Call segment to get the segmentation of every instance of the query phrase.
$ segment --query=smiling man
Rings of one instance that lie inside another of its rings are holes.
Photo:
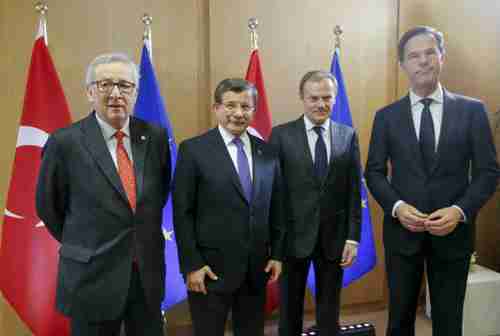
[[[194,329],[194,336],[223,336],[228,312],[232,310],[234,334],[241,336],[262,336],[264,332],[264,312],[266,281],[276,281],[281,273],[281,261],[283,253],[284,231],[280,166],[275,152],[264,141],[251,135],[247,131],[257,105],[258,94],[254,85],[243,79],[234,78],[221,81],[215,90],[213,110],[218,122],[218,126],[204,134],[180,143],[175,173],[173,197],[174,227],[179,251],[180,267],[188,288],[188,298]]]
[[[337,92],[337,81],[330,73],[322,71],[310,71],[304,75],[299,85],[299,96],[302,102],[304,114],[298,119],[273,128],[270,141],[277,148],[284,178],[287,229],[285,259],[280,293],[281,297],[279,331],[279,336],[296,336],[302,334],[305,287],[310,265],[314,265],[316,286],[316,316],[320,335],[337,336],[340,304],[340,293],[344,268],[349,266],[355,261],[360,234],[361,205],[360,192],[360,163],[358,143],[356,132],[351,127],[331,121],[330,117]]]
[[[474,223],[478,212],[495,190],[498,182],[498,169],[492,137],[484,105],[478,100],[452,93],[443,88],[439,80],[445,57],[443,34],[430,27],[420,26],[407,31],[400,39],[398,50],[400,66],[407,76],[410,86],[409,94],[376,113],[371,139],[365,175],[369,189],[384,211],[384,240],[386,267],[389,290],[389,309],[388,336],[415,336],[415,319],[418,299],[425,263],[430,293],[432,312],[433,335],[462,335],[462,322],[463,308],[470,255],[474,251],[475,229]],[[388,167],[389,162],[391,167],[390,177]]]
[[[52,236],[61,243],[57,287],[56,308],[71,319],[71,332],[73,336],[101,336],[118,335],[123,321],[127,336],[162,336],[161,304],[164,288],[164,243],[161,227],[163,207],[167,198],[170,181],[170,157],[166,131],[131,116],[137,96],[138,75],[137,66],[124,54],[106,54],[97,57],[88,67],[86,82],[87,96],[93,111],[90,115],[66,128],[57,131],[50,136],[44,149],[36,196],[37,211]]]

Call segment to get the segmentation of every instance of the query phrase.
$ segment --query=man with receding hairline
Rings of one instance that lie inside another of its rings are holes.
[[[280,291],[281,297],[279,331],[280,336],[296,336],[302,334],[305,287],[310,265],[314,266],[316,286],[316,318],[320,335],[337,336],[339,327],[340,294],[342,282],[343,270],[355,261],[360,234],[361,212],[359,147],[355,130],[349,126],[334,122],[330,118],[337,91],[337,81],[333,75],[324,71],[310,71],[303,76],[299,85],[299,95],[305,112],[298,119],[273,128],[270,141],[277,149],[283,173],[286,193],[285,200],[287,215],[286,221],[287,229],[285,259]]]
[[[418,299],[425,265],[431,300],[433,332],[434,336],[462,335],[462,317],[470,255],[474,251],[475,229],[475,219],[480,209],[493,193],[498,183],[498,166],[490,128],[484,105],[478,100],[452,93],[443,88],[439,80],[445,57],[443,34],[430,27],[420,26],[409,30],[400,39],[398,51],[400,66],[408,78],[410,86],[409,94],[377,112],[375,117],[365,174],[369,189],[384,211],[384,242],[389,295],[389,320],[387,330],[387,336],[415,336],[415,321]],[[392,168],[389,176],[388,162]]]
[[[89,66],[86,78],[86,92],[93,112],[85,118],[52,134],[45,145],[36,194],[37,211],[52,236],[61,243],[56,296],[57,309],[71,319],[71,335],[76,336],[118,336],[123,322],[127,336],[162,336],[161,302],[164,295],[165,266],[164,261],[164,240],[161,227],[163,209],[169,190],[171,172],[169,148],[166,131],[131,116],[136,101],[139,78],[137,67],[125,54],[113,53],[97,56]]]

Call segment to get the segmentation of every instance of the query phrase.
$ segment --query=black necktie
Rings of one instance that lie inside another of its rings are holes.
[[[419,141],[422,154],[427,173],[430,173],[434,165],[436,156],[435,149],[435,138],[434,127],[432,117],[430,110],[430,106],[433,101],[431,98],[425,98],[420,101],[424,106],[421,117],[420,130],[420,137]]]
[[[315,146],[315,155],[314,166],[316,174],[320,181],[323,183],[327,175],[328,170],[328,166],[327,153],[326,146],[322,134],[323,129],[319,125],[312,128],[317,133],[318,137]]]

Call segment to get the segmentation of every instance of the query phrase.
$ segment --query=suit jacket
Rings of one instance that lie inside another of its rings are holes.
[[[123,310],[127,297],[134,254],[138,264],[146,298],[154,311],[159,311],[164,292],[164,240],[161,227],[162,211],[168,194],[170,178],[170,159],[166,131],[135,118],[130,117],[130,132],[136,183],[137,200],[135,214],[131,208],[94,113],[85,118],[52,134],[45,145],[36,194],[36,203],[38,214],[53,237],[61,243],[57,285],[56,305],[61,312],[72,317],[81,317],[91,321],[109,320],[116,319]]]
[[[187,140],[180,144],[174,180],[173,200],[174,220],[174,228],[179,251],[180,268],[185,277],[189,272],[197,270],[208,264],[219,279],[215,281],[206,279],[209,292],[230,292],[238,288],[247,275],[254,289],[263,290],[267,281],[267,274],[263,271],[269,259],[281,260],[285,232],[282,219],[281,178],[279,163],[271,147],[256,137],[249,135],[252,149],[253,165],[253,198],[250,203],[245,198],[238,175],[219,130],[215,128],[200,136]]]
[[[270,141],[278,150],[283,175],[286,194],[287,229],[286,255],[303,258],[311,255],[318,240],[323,254],[327,259],[334,260],[341,257],[346,240],[360,241],[361,202],[360,195],[360,166],[358,140],[355,131],[350,127],[332,121],[330,129],[331,135],[331,151],[328,176],[322,184],[315,175],[312,158],[307,139],[305,124],[302,117],[294,121],[273,128]]]
[[[365,174],[370,191],[385,211],[384,230],[384,241],[386,249],[407,255],[419,254],[424,247],[424,238],[430,236],[431,249],[443,258],[465,257],[474,250],[475,230],[474,221],[479,210],[494,191],[497,185],[498,171],[496,156],[486,112],[483,104],[477,100],[444,91],[443,112],[440,138],[438,143],[436,164],[428,175],[425,170],[413,122],[409,95],[377,112],[375,117]],[[467,221],[459,224],[453,232],[443,237],[434,236],[427,233],[414,233],[404,229],[397,219],[392,217],[392,208],[397,200],[402,200],[424,212],[429,213],[440,208],[457,205],[464,211]],[[387,166],[389,161],[391,166],[390,175]]]

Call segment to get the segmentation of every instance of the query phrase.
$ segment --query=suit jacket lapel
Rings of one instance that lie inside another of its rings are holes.
[[[307,176],[311,176],[315,183],[319,185],[321,183],[315,173],[314,168],[314,164],[311,151],[310,150],[309,144],[307,136],[307,132],[304,121],[304,116],[302,116],[295,121],[296,132],[297,136],[295,137],[297,140],[297,149],[303,153],[302,156],[305,159],[301,161],[307,170]]]
[[[239,176],[234,165],[223,139],[219,132],[218,128],[214,128],[207,134],[209,138],[211,153],[212,158],[213,156],[213,162],[218,162],[217,170],[222,170],[223,174],[227,174],[230,178],[232,183],[242,198],[247,202],[243,189],[240,182]]]
[[[456,101],[452,95],[443,89],[443,110],[442,115],[441,130],[440,135],[438,141],[437,155],[434,167],[431,171],[431,173],[435,171],[439,164],[440,160],[443,156],[451,130],[452,123],[451,120],[452,111],[456,110]]]
[[[341,141],[342,136],[343,138],[342,130],[336,122],[330,121],[330,158],[328,166],[328,172],[327,177],[325,181],[326,182],[335,178],[335,161],[345,149],[341,148],[343,143],[345,147],[344,141]]]
[[[254,138],[253,136],[249,135],[251,144],[252,155],[253,165],[253,178],[252,182],[253,187],[252,198],[252,204],[258,196],[260,192],[260,187],[262,179],[265,177],[263,173],[264,162],[263,157],[263,150]]]
[[[124,190],[115,165],[110,154],[104,138],[95,116],[94,112],[82,121],[82,143],[87,149],[101,171],[115,189],[121,196],[126,203],[129,204],[128,199]]]
[[[415,157],[416,161],[419,165],[420,169],[425,173],[426,169],[424,164],[419,141],[417,135],[417,131],[414,124],[411,106],[411,102],[408,94],[407,96],[400,101],[402,103],[400,110],[401,112],[399,121],[400,127],[401,132],[403,133],[401,137],[402,141],[409,141],[410,150],[413,152],[413,157]]]
[[[137,201],[138,203],[143,194],[144,178],[144,169],[145,159],[150,138],[142,124],[138,123],[135,118],[131,117],[130,120],[130,126],[131,144],[136,182]]]

